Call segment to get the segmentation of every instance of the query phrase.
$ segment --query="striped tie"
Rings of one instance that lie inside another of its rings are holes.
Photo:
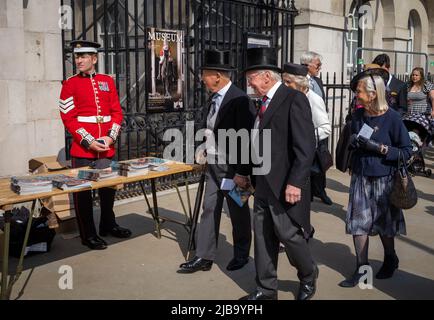
[[[259,122],[261,122],[263,118],[263,116],[267,108],[266,101],[267,103],[268,97],[266,95],[262,98],[261,105],[258,115],[259,119]]]

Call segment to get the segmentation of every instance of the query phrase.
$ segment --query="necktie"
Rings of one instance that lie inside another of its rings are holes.
[[[209,118],[213,117],[216,111],[216,101],[219,96],[219,94],[218,93],[214,93],[211,97],[210,105],[209,110]]]
[[[259,120],[259,122],[261,122],[263,118],[263,116],[267,108],[266,101],[267,103],[268,97],[266,95],[262,98],[261,102],[261,106],[258,114]]]

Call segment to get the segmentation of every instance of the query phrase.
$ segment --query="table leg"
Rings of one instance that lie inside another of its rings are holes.
[[[157,238],[161,239],[160,220],[158,210],[158,205],[156,191],[155,183],[155,179],[151,179],[151,188],[153,200],[153,205],[155,220],[156,224]]]
[[[141,187],[148,209],[151,214],[155,224],[157,232],[157,238],[158,236],[159,224],[159,220],[157,220],[157,218],[154,212],[154,210],[151,206],[148,198],[146,194],[144,186],[144,182],[142,181],[139,182],[139,183]]]
[[[188,246],[187,260],[189,260],[191,255],[191,251],[195,249],[195,233],[199,216],[200,209],[204,190],[205,176],[205,172],[203,172],[200,178],[193,211],[193,215],[191,223]]]
[[[23,262],[25,253],[27,246],[29,236],[32,224],[34,212],[35,212],[36,200],[32,200],[32,207],[27,224],[26,230],[24,238],[21,252],[18,265],[17,266],[15,275],[9,279],[8,290],[7,294],[9,298],[10,297],[12,290],[13,286],[19,278],[22,272],[23,268]]]
[[[1,285],[1,300],[6,300],[8,299],[7,294],[7,285],[9,270],[8,266],[9,262],[8,260],[9,256],[9,251],[10,229],[10,223],[12,215],[11,210],[6,210],[4,214],[4,235],[3,258],[2,272]]]

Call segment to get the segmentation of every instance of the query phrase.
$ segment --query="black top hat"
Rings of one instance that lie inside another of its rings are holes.
[[[204,64],[201,68],[201,69],[216,70],[231,71],[235,68],[231,65],[231,60],[230,51],[210,50],[205,50],[204,63]]]
[[[282,72],[294,75],[303,76],[307,76],[308,72],[308,68],[304,65],[289,63],[285,63],[283,67],[283,68]]]
[[[91,41],[83,40],[74,40],[70,42],[70,43],[74,53],[98,53],[97,47],[98,48],[102,47],[99,43]]]
[[[247,49],[246,66],[244,72],[252,70],[257,70],[264,69],[277,71],[281,73],[281,69],[277,65],[277,52],[275,48],[260,47],[258,48],[253,48]]]
[[[365,71],[361,72],[353,77],[350,83],[350,87],[353,92],[355,92],[357,88],[358,82],[358,81],[367,76],[378,76],[382,77],[386,85],[389,79],[389,72],[378,65],[376,64],[369,64],[365,65]]]

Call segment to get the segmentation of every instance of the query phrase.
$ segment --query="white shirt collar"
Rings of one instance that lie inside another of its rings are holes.
[[[231,80],[230,82],[229,80],[228,84],[227,84],[221,89],[217,92],[220,96],[222,98],[224,98],[225,95],[229,89],[232,84]]]
[[[279,81],[277,82],[276,82],[274,86],[267,92],[266,96],[268,97],[268,101],[270,101],[273,97],[277,90],[280,86],[282,83],[283,82]]]

